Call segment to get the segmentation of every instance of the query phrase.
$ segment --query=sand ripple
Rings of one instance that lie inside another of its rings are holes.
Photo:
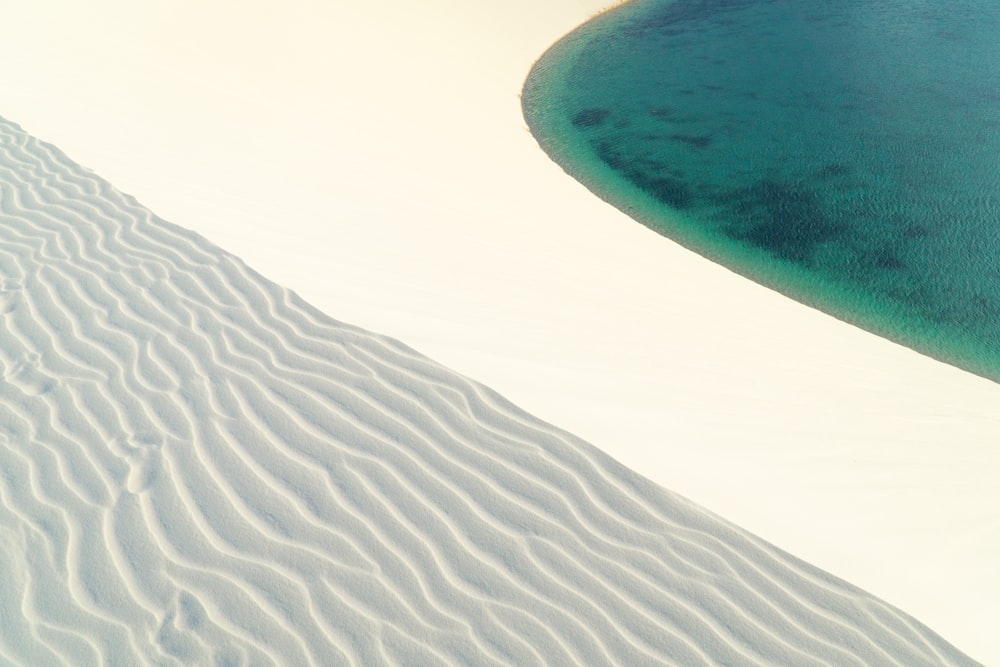
[[[493,393],[392,340],[334,321],[194,234],[164,222],[54,149],[0,120],[0,563],[0,663],[28,665],[257,664],[263,665],[574,664],[615,665],[938,665],[973,663],[912,618],[641,478],[574,437],[528,416]]]

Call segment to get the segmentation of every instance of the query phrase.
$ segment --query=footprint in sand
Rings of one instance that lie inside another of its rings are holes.
[[[154,434],[123,435],[110,444],[112,451],[125,460],[129,468],[125,481],[125,488],[130,493],[139,494],[149,489],[159,476],[162,465],[162,457],[161,450],[164,440],[158,435]]]
[[[33,396],[38,396],[48,393],[54,388],[56,381],[51,377],[40,370],[40,357],[36,354],[28,354],[24,359],[16,361],[5,368],[3,372],[5,382],[20,389],[23,393]]]

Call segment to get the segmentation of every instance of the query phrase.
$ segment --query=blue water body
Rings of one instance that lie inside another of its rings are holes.
[[[909,0],[634,0],[589,22],[554,46],[531,71],[522,98],[529,127],[548,154],[590,189],[651,228],[736,271],[803,302],[937,358],[1000,382],[1000,1],[956,0],[947,3]]]

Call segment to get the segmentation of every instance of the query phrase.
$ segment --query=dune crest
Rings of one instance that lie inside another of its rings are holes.
[[[196,235],[165,222],[12,123],[0,121],[0,367],[0,617],[0,662],[25,665],[150,664],[840,664],[933,665],[974,663],[908,615],[800,561],[629,471],[587,444],[524,413],[492,392],[389,339],[332,320]]]

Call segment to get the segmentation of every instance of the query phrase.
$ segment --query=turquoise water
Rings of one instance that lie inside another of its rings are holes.
[[[529,127],[550,156],[597,194],[659,232],[736,271],[803,302],[937,358],[1000,382],[1000,4],[994,0],[954,0],[950,2],[846,0],[635,0],[588,23],[554,46],[531,71],[522,99]]]

